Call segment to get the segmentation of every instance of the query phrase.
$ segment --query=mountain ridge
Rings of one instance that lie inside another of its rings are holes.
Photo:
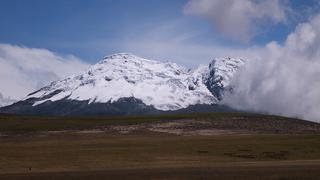
[[[44,105],[64,102],[68,103],[77,101],[82,103],[86,101],[88,105],[97,103],[102,104],[109,104],[111,109],[112,104],[116,103],[121,99],[127,100],[131,98],[139,101],[139,106],[143,109],[147,107],[153,111],[175,111],[183,109],[196,105],[217,105],[222,98],[224,91],[228,89],[229,84],[234,74],[241,66],[245,64],[245,60],[238,58],[216,58],[207,66],[200,66],[194,69],[188,69],[175,63],[158,61],[141,58],[130,53],[119,53],[107,56],[84,72],[66,78],[62,80],[52,82],[51,84],[29,94],[21,101],[0,109],[0,112],[25,112],[16,106],[23,107],[32,110]],[[128,101],[130,105],[133,101]]]

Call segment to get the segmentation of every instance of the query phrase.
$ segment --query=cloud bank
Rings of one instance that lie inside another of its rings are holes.
[[[259,59],[253,60],[239,72],[233,82],[234,90],[232,94],[226,95],[225,103],[240,109],[247,110],[252,110],[256,111],[302,118],[314,121],[320,122],[320,15],[316,15],[308,22],[300,24],[296,27],[295,31],[289,34],[283,46],[276,42],[270,42],[264,49],[261,54]]]
[[[217,31],[226,36],[233,39],[238,40],[245,42],[249,41],[250,39],[258,33],[258,27],[265,24],[286,22],[286,10],[285,5],[278,0],[259,1],[255,0],[191,0],[184,6],[184,13],[188,15],[197,15],[206,18],[214,27]]]
[[[64,77],[78,72],[84,69],[89,66],[79,59],[71,55],[67,56],[61,56],[50,51],[45,49],[30,48],[19,46],[15,46],[7,44],[0,44],[0,83],[1,81],[0,90],[0,104],[4,105],[12,102],[12,99],[19,99],[25,96],[29,93],[35,90],[44,86],[52,81],[60,79]]]

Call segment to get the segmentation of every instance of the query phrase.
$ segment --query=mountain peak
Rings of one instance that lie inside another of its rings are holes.
[[[131,53],[118,53],[114,54],[111,55],[107,56],[106,56],[99,62],[95,65],[104,64],[111,64],[109,63],[116,65],[128,65],[126,66],[134,65],[138,66],[144,63],[160,63],[160,62],[152,60],[145,59],[141,57],[135,55]]]
[[[223,58],[217,58],[213,59],[211,63],[209,65],[209,75],[205,83],[210,91],[216,97],[220,100],[224,97],[223,96],[224,91],[228,90],[232,79],[234,75],[242,65],[244,65],[246,61],[241,58],[237,58],[225,57]]]
[[[119,99],[132,97],[140,100],[147,105],[151,105],[160,110],[175,110],[185,108],[190,105],[201,104],[210,104],[218,102],[214,96],[213,96],[203,83],[201,74],[198,72],[189,71],[184,67],[173,63],[150,60],[139,57],[129,53],[118,53],[106,57],[98,63],[90,67],[87,71],[75,76],[70,77],[60,81],[55,82],[39,91],[31,94],[26,98],[34,98],[39,99],[32,105],[36,106],[47,101],[57,101],[65,99],[80,101],[87,101],[90,103],[98,103],[117,102]]]
[[[229,66],[237,66],[241,65],[245,63],[245,60],[241,58],[224,57],[222,58],[214,58],[210,64],[209,63],[209,67],[210,69],[220,67],[218,68],[223,68]]]
[[[228,89],[228,85],[234,73],[240,65],[244,63],[243,59],[235,58],[218,58],[213,60],[209,66],[200,66],[196,69],[190,70],[175,63],[158,61],[145,59],[129,53],[118,53],[104,57],[101,61],[96,64],[91,66],[88,70],[62,80],[53,82],[49,85],[35,92],[28,95],[22,102],[26,102],[29,109],[35,109],[63,103],[71,103],[92,104],[91,108],[96,104],[104,104],[112,109],[114,104],[125,98],[137,99],[143,104],[154,108],[163,111],[183,109],[192,105],[207,104],[207,105],[216,104],[221,100],[223,92]],[[126,113],[127,109],[120,109]]]
[[[117,53],[105,56],[103,59],[128,59],[135,58],[139,58],[139,57],[131,53],[123,52],[121,53]]]

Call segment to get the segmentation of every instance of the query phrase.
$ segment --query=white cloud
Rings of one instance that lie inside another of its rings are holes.
[[[320,122],[320,32],[320,15],[317,15],[308,22],[301,24],[296,27],[295,31],[290,34],[283,45],[273,42],[267,44],[262,54],[260,59],[253,60],[243,69],[239,73],[233,83],[235,89],[232,95],[225,99],[226,103],[241,109],[261,111],[270,113],[297,117]]]
[[[16,100],[9,97],[3,97],[3,96],[0,92],[0,107],[14,103]]]
[[[65,56],[61,56],[50,51],[45,49],[30,48],[19,46],[15,46],[7,44],[0,44],[0,91],[2,95],[2,99],[17,99],[21,98],[25,96],[29,93],[53,81],[78,72],[88,67],[88,64],[71,55]]]
[[[210,23],[212,23],[215,29],[226,36],[236,40],[240,40],[245,42],[250,40],[254,36],[256,35],[259,26],[269,23],[278,23],[286,21],[286,9],[284,4],[281,4],[279,0],[268,0],[264,1],[250,0],[189,0],[189,2],[185,5],[184,10],[184,14],[196,15],[201,16],[207,18]]]

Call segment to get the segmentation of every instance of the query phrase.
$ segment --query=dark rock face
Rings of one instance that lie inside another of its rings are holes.
[[[230,82],[234,75],[238,70],[240,67],[244,65],[246,61],[242,59],[238,58],[233,58],[227,57],[229,58],[218,58],[213,60],[209,65],[209,73],[204,82],[209,91],[220,101],[223,99],[223,96],[225,92],[230,92],[232,91],[232,87],[230,86]]]
[[[221,77],[215,77],[215,71],[213,70],[211,71],[210,72],[210,76],[208,78],[205,82],[205,84],[209,90],[218,100],[222,100],[223,93],[225,90],[225,89],[222,83],[223,78]]]
[[[36,106],[32,106],[36,99],[26,99],[28,100],[18,102],[9,106],[4,107],[0,109],[0,112],[5,113],[17,114],[32,115],[55,115],[59,116],[76,115],[126,115],[145,112],[149,112],[154,110],[154,108],[150,106],[145,105],[139,100],[132,98],[127,98],[125,99],[121,99],[113,103],[92,103],[88,105],[89,101],[79,101],[64,99],[57,101],[51,102],[53,101],[47,101],[41,104]]]

